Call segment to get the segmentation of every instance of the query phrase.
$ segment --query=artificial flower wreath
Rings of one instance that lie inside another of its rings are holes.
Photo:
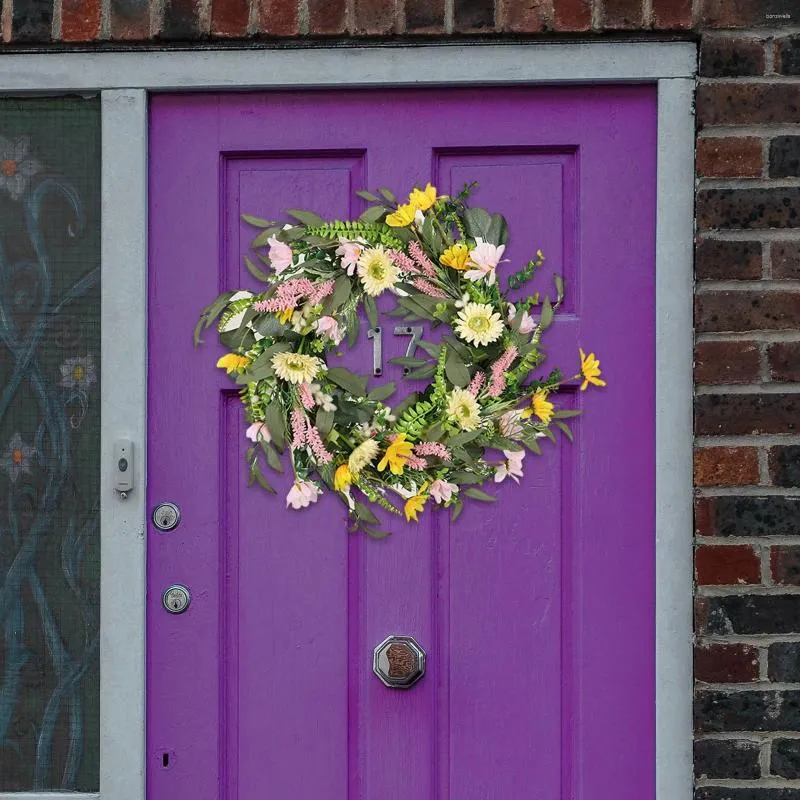
[[[455,197],[441,196],[432,185],[411,191],[408,202],[400,205],[389,190],[358,194],[372,204],[356,221],[327,221],[307,211],[287,211],[296,223],[281,225],[245,215],[244,220],[259,230],[252,247],[265,269],[246,257],[247,269],[268,287],[262,293],[226,292],[202,312],[194,337],[217,320],[221,342],[231,351],[217,361],[239,385],[248,420],[250,481],[274,493],[262,470],[262,457],[273,471],[284,471],[280,454],[288,448],[294,480],[285,502],[297,510],[317,501],[325,486],[346,504],[356,528],[381,537],[378,519],[364,500],[415,521],[428,505],[450,507],[456,519],[466,497],[488,502],[495,499],[478,487],[485,482],[521,478],[525,448],[540,455],[539,438],[555,439],[552,426],[571,435],[563,420],[580,412],[556,409],[549,396],[565,381],[557,368],[540,377],[534,374],[545,358],[539,342],[563,297],[563,282],[556,276],[556,301],[536,295],[516,304],[509,302],[496,277],[508,237],[505,218],[467,204],[472,185]],[[398,301],[392,314],[410,321],[426,320],[446,330],[439,342],[418,341],[427,358],[411,355],[391,360],[403,366],[410,379],[432,379],[423,392],[413,393],[393,409],[384,403],[396,390],[394,382],[367,390],[367,378],[334,365],[332,358],[345,336],[350,347],[358,340],[361,308],[373,329],[377,324],[376,296],[391,291]],[[581,390],[590,384],[604,386],[597,358],[580,352]],[[507,280],[509,289],[518,289],[532,278],[545,258],[541,252]],[[390,501],[393,494],[402,500],[403,512]],[[486,456],[489,450],[498,451],[497,460]]]

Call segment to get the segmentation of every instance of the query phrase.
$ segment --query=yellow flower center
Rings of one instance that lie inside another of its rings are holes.
[[[458,416],[462,417],[466,417],[470,416],[471,412],[471,407],[465,403],[461,403],[457,408],[457,412]]]
[[[474,316],[469,320],[468,325],[471,330],[478,332],[484,331],[488,328],[489,324],[488,320],[482,316]]]
[[[72,371],[72,378],[76,381],[80,381],[84,376],[84,368],[80,365],[75,365]]]
[[[3,174],[7,177],[13,177],[17,172],[17,165],[16,161],[8,159],[9,160],[3,160],[1,166]]]
[[[12,461],[15,465],[19,465],[23,462],[24,456],[22,450],[17,448],[12,451],[11,457]]]
[[[304,369],[304,363],[301,359],[289,357],[286,361],[286,365],[290,370],[301,371]]]
[[[367,270],[370,277],[378,281],[382,281],[386,275],[386,270],[383,264],[379,260],[374,260],[369,263]]]

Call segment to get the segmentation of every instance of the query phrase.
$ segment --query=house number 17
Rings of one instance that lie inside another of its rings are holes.
[[[368,338],[372,340],[373,344],[373,376],[382,376],[382,329],[379,327],[370,328],[367,334]],[[410,340],[405,355],[412,358],[423,333],[423,326],[396,326],[394,329],[394,335],[399,336],[409,336]],[[403,369],[403,374],[406,375],[412,370],[406,365]]]

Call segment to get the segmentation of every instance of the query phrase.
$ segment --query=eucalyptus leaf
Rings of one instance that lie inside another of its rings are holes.
[[[347,342],[349,347],[353,348],[357,342],[360,330],[360,320],[358,315],[353,314],[347,327]]]
[[[380,202],[380,200],[377,196],[370,192],[366,190],[360,190],[356,192],[357,196],[369,202],[376,203]]]
[[[406,378],[410,380],[415,380],[433,377],[437,366],[435,362],[431,361],[426,364],[426,365],[413,370],[406,375]]]
[[[456,483],[460,485],[477,484],[482,483],[484,479],[480,476],[473,473],[460,471],[451,473],[449,477]]]
[[[495,436],[487,441],[487,446],[499,450],[515,451],[520,451],[524,449],[520,442],[501,436]]]
[[[443,433],[443,429],[441,423],[435,423],[429,427],[425,433],[426,440],[431,441],[439,441],[442,437]]]
[[[421,348],[431,356],[434,358],[438,359],[440,355],[441,351],[441,345],[429,342],[423,340],[417,341],[417,346]]]
[[[474,499],[484,502],[496,502],[497,498],[487,493],[480,489],[474,487],[470,487],[465,490],[464,494]]]
[[[551,303],[549,297],[545,297],[543,302],[540,320],[540,324],[543,329],[549,328],[553,320],[554,314],[553,308]]]
[[[389,531],[382,530],[366,525],[362,525],[363,529],[371,538],[378,539],[382,539],[386,538],[391,535]]]
[[[374,298],[366,293],[363,298],[363,306],[369,323],[372,328],[376,328],[378,323],[378,313],[376,304]]]
[[[447,344],[450,349],[456,353],[465,361],[469,360],[471,355],[469,347],[451,335],[447,335],[443,337],[443,341]]]
[[[459,447],[472,441],[481,435],[481,431],[477,429],[470,431],[464,431],[453,436],[448,440],[448,444],[452,447]]]
[[[508,239],[508,227],[505,218],[501,215],[496,213],[491,215],[490,223],[486,232],[486,241],[495,245],[503,245],[507,243]]]
[[[541,449],[535,436],[530,436],[523,439],[524,444],[528,447],[529,450],[537,455],[541,455],[542,453]]]
[[[464,504],[462,500],[456,500],[456,502],[452,505],[451,520],[453,523],[458,519],[461,514],[463,510]]]
[[[350,278],[345,275],[341,275],[335,280],[334,287],[332,294],[326,300],[325,304],[329,310],[335,310],[342,306],[349,298],[351,294],[352,283]]]
[[[447,377],[453,385],[462,388],[467,386],[470,381],[470,374],[468,368],[453,350],[448,350],[445,363],[445,372]]]
[[[574,441],[573,433],[567,425],[559,420],[555,420],[554,425],[560,429],[567,437],[571,442]]]
[[[254,227],[263,228],[269,227],[275,224],[274,222],[265,220],[264,219],[246,214],[242,214],[241,219],[248,224]]]
[[[262,440],[261,445],[266,457],[268,465],[277,473],[283,473],[284,469],[282,462],[278,453],[272,444]]]
[[[257,459],[253,461],[251,468],[251,477],[255,478],[255,479],[261,487],[272,494],[276,493],[275,489],[274,489],[264,476],[259,463]]]
[[[378,402],[382,402],[396,392],[396,385],[394,382],[390,382],[384,385],[376,387],[369,392],[367,396],[368,400]]]
[[[488,234],[491,223],[491,217],[485,209],[475,207],[466,209],[464,215],[464,221],[467,234],[472,238],[481,238],[488,241]]]
[[[389,363],[409,367],[420,367],[430,362],[426,359],[424,359],[407,356],[400,356],[389,359]]]
[[[363,222],[372,223],[376,223],[381,220],[384,215],[390,210],[381,204],[376,206],[372,206],[367,209],[360,215],[359,220]]]
[[[562,276],[556,273],[553,277],[555,288],[556,288],[557,298],[559,302],[564,298],[564,284]]]
[[[251,245],[252,248],[256,248],[265,246],[268,244],[268,240],[275,234],[269,229],[268,229],[261,232],[253,241]]]
[[[270,314],[265,314],[253,324],[254,329],[260,334],[267,338],[276,338],[282,335],[286,328],[286,326],[280,323],[276,317]]]
[[[272,402],[265,407],[265,422],[269,431],[274,444],[280,452],[283,452],[285,445],[285,436],[286,432],[284,415],[282,406],[277,402]]]
[[[362,376],[358,376],[343,367],[337,367],[328,369],[326,374],[329,380],[346,391],[354,397],[362,397],[366,395],[366,387],[367,379]]]
[[[583,413],[582,410],[574,409],[563,409],[561,410],[557,410],[553,413],[553,417],[557,419],[563,419],[575,417],[579,416]]]
[[[289,216],[298,221],[307,227],[317,227],[325,224],[326,220],[314,213],[306,210],[288,209],[286,213]]]
[[[355,502],[354,511],[355,516],[360,520],[369,523],[376,525],[380,523],[378,519],[369,507],[360,502]]]
[[[315,421],[321,437],[326,440],[333,426],[335,416],[333,411],[327,411],[322,409],[318,409],[316,415]]]
[[[249,257],[245,256],[244,260],[248,270],[256,279],[266,283],[270,277],[256,265]]]
[[[397,199],[393,192],[387,188],[379,188],[379,192],[385,200],[392,204],[397,204]]]

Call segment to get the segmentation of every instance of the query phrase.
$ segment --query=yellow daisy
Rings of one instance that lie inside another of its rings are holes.
[[[542,423],[549,424],[553,416],[554,404],[547,400],[548,395],[546,391],[540,388],[535,391],[531,398],[531,402],[530,406],[521,412],[521,417],[526,419],[533,415],[539,418]]]
[[[466,341],[477,346],[484,346],[493,342],[500,338],[504,330],[504,326],[500,316],[491,305],[469,302],[458,313],[455,328],[459,336]]]
[[[600,379],[601,371],[599,365],[599,360],[595,358],[594,352],[586,356],[583,350],[579,348],[579,352],[581,360],[581,373],[584,379],[580,389],[582,391],[586,389],[590,383],[602,387],[607,385],[605,381]]]
[[[469,249],[465,243],[457,243],[443,251],[440,257],[440,261],[443,265],[458,270],[464,270],[468,269],[467,263],[469,256]]]
[[[386,216],[386,224],[392,227],[406,227],[414,221],[416,209],[411,203],[404,205],[400,205],[397,210]]]
[[[414,208],[424,212],[431,208],[437,199],[437,189],[428,182],[425,189],[421,190],[416,188],[412,190],[409,196],[409,204]]]
[[[272,356],[271,361],[272,366],[277,376],[282,379],[293,384],[310,383],[320,371],[321,363],[318,358],[289,351],[278,353]]]
[[[407,521],[417,521],[417,516],[423,509],[428,497],[426,490],[429,483],[424,483],[419,492],[407,500],[404,506],[404,512]]]
[[[384,471],[388,465],[392,473],[396,475],[402,475],[405,463],[412,453],[413,445],[405,440],[405,434],[401,433],[390,443],[385,452],[384,456],[378,464],[378,471]]]
[[[358,259],[358,273],[366,293],[372,296],[380,295],[383,291],[392,287],[399,277],[398,270],[383,247],[378,246],[364,251]]]
[[[353,450],[348,460],[348,465],[349,471],[353,477],[357,477],[362,470],[373,462],[380,449],[378,443],[372,439],[368,439],[363,442]]]
[[[228,353],[220,358],[216,364],[217,367],[226,369],[226,373],[230,374],[233,372],[242,372],[250,363],[250,359],[244,356],[238,355],[234,353]]]
[[[334,489],[341,492],[346,492],[352,482],[353,476],[349,468],[348,464],[342,464],[336,470],[334,478]]]
[[[479,406],[474,396],[468,391],[464,389],[456,388],[451,392],[448,402],[448,414],[450,418],[456,421],[463,430],[468,431],[476,429],[480,422],[480,411]]]

